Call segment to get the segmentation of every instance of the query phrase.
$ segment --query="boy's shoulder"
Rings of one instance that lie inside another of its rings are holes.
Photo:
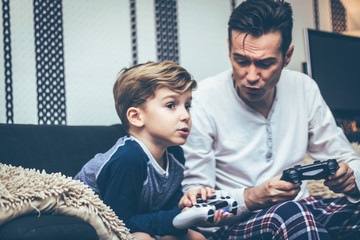
[[[128,136],[127,136],[120,139],[119,140],[116,145],[118,145],[118,146],[113,153],[111,158],[113,163],[117,164],[136,165],[146,165],[146,161],[143,160],[146,159],[146,154],[143,150],[142,148],[135,140]]]

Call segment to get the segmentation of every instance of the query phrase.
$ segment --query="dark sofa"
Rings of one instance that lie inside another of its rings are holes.
[[[124,130],[120,124],[109,126],[71,126],[47,125],[0,124],[0,162],[6,164],[10,164],[14,166],[21,166],[25,168],[33,168],[41,170],[45,169],[46,173],[60,172],[68,176],[74,176],[88,160],[90,160],[96,153],[105,152],[115,143],[117,139],[125,134]],[[75,217],[60,215],[49,215],[43,214],[39,216],[34,214],[15,218],[15,219],[0,226],[0,239],[6,240],[15,239],[46,239],[50,240],[55,239],[65,239],[69,240],[74,239],[99,239],[93,227],[88,223]]]
[[[114,145],[117,139],[125,134],[124,130],[120,124],[109,126],[75,126],[41,125],[0,124],[0,162],[6,164],[10,164],[14,166],[21,166],[26,168],[45,169],[47,173],[60,172],[68,176],[74,176],[88,160],[89,160],[97,153],[104,152]],[[94,239],[99,239],[94,228],[88,223],[75,217],[62,215],[41,215],[36,214],[19,217],[0,226],[0,239],[7,240],[35,240],[48,239],[46,240],[60,239],[74,240],[83,239],[91,240]],[[359,142],[359,132],[346,135],[351,142]]]

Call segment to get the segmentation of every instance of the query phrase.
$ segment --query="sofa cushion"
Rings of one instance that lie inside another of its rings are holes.
[[[104,152],[114,145],[118,138],[126,134],[120,124],[109,126],[72,126],[50,125],[3,124],[0,124],[0,163],[10,164],[14,166],[22,166],[27,168],[44,169],[49,173],[56,172],[60,172],[68,176],[75,176],[82,166],[97,153]]]
[[[0,235],[2,240],[47,240],[76,240],[80,239],[95,240],[99,239],[95,229],[88,223],[78,218],[72,216],[58,215],[43,215],[40,216],[36,215],[28,215],[17,218],[7,223],[0,227]]]

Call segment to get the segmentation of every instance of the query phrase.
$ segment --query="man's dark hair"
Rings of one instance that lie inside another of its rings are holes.
[[[230,17],[228,24],[229,47],[233,46],[231,40],[232,29],[246,34],[245,37],[249,34],[255,37],[257,37],[270,32],[281,31],[282,39],[281,49],[284,57],[292,41],[292,36],[293,20],[292,16],[293,14],[291,5],[283,0],[246,0],[237,7],[235,8]]]

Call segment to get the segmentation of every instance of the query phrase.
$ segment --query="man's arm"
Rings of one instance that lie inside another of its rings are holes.
[[[342,162],[340,163],[339,164],[339,168],[335,175],[331,175],[327,181],[326,180],[324,184],[330,188],[333,192],[338,193],[343,193],[352,199],[359,199],[360,197],[360,193],[358,188],[356,182],[354,171],[347,163]]]
[[[309,117],[309,133],[308,154],[314,159],[319,160],[336,159],[339,163],[340,168],[338,170],[335,175],[331,176],[325,184],[332,190],[337,193],[344,193],[350,201],[360,201],[359,186],[360,188],[360,158],[353,149],[343,132],[342,129],[337,126],[334,118],[329,108],[322,97],[316,84],[313,89],[312,99],[308,101]]]
[[[215,133],[214,127],[211,122],[210,118],[202,108],[195,102],[191,110],[192,122],[192,128],[189,136],[183,148],[186,160],[185,164],[184,177],[182,184],[183,186],[183,191],[186,192],[191,189],[199,189],[205,187],[215,188],[216,161],[213,148]]]
[[[204,198],[208,197],[209,191],[205,191],[204,187],[216,188],[216,157],[214,153],[213,147],[217,138],[216,127],[208,113],[195,101],[192,111],[193,127],[186,143],[183,147],[186,159],[185,168],[185,176],[183,182],[183,189],[185,194],[180,203],[180,207],[189,206],[196,204],[196,197],[200,196]],[[294,199],[299,191],[300,184],[295,185],[280,180],[280,175],[276,178],[268,181],[258,186],[246,189],[242,188],[230,189],[226,191],[239,203],[238,214],[246,213],[250,210],[254,210],[266,207],[278,202]]]
[[[279,175],[265,182],[258,186],[245,189],[244,195],[246,207],[251,211],[265,208],[279,203],[287,201],[292,200],[296,197],[300,190],[301,183],[294,184],[286,181],[280,180],[281,175]]]

